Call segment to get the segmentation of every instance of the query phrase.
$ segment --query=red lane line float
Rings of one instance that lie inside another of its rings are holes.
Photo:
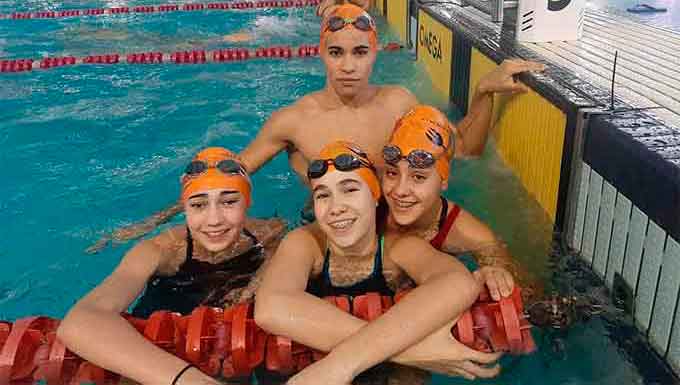
[[[48,359],[42,366],[40,370],[41,375],[35,376],[33,377],[37,380],[45,380],[48,385],[63,385],[63,379],[68,379],[74,377],[82,361],[78,356],[67,350],[65,346],[61,341],[57,339],[55,335]]]
[[[195,365],[208,375],[234,379],[248,377],[256,367],[263,365],[269,370],[286,375],[290,375],[323,358],[325,354],[281,336],[268,335],[254,323],[253,304],[243,303],[227,309],[199,307],[187,316],[165,311],[154,312],[148,319],[140,319],[123,314],[124,318],[153,344]],[[10,384],[14,381],[44,381],[49,385],[76,385],[84,382],[112,385],[119,383],[119,376],[83,360],[68,350],[55,336],[59,321],[45,317],[30,317],[17,320],[14,324],[0,321],[0,384]],[[461,316],[451,332],[462,343],[476,350],[488,352],[507,351],[513,354],[528,354],[536,348],[530,332],[531,326],[524,317],[520,291],[517,287],[512,295],[497,302],[490,299],[488,293],[482,293],[476,303]],[[344,311],[368,321],[377,319],[408,293],[402,291],[393,298],[370,293],[350,299],[346,297],[328,297],[324,299]]]
[[[198,307],[192,312],[187,325],[186,348],[185,350],[186,358],[200,369],[211,375],[215,375],[220,371],[209,365],[209,361],[213,348],[216,344],[218,322],[224,322],[224,313],[223,309],[204,307]]]
[[[207,9],[211,9],[212,10],[218,9],[223,10],[230,9],[230,3],[210,3],[208,4],[207,5]]]
[[[300,0],[290,1],[258,1],[258,2],[246,1],[238,2],[206,3],[169,4],[154,6],[117,7],[107,8],[83,9],[53,11],[55,10],[43,10],[32,12],[14,12],[7,14],[0,14],[0,19],[28,20],[29,19],[49,19],[73,17],[85,16],[116,15],[135,13],[136,14],[147,14],[159,12],[166,12],[185,11],[189,12],[209,10],[244,10],[258,8],[287,8],[298,7],[317,6],[320,1],[314,0]]]
[[[199,50],[187,51],[180,51],[169,53],[157,52],[138,52],[125,54],[111,53],[100,55],[90,55],[78,58],[72,56],[58,57],[47,57],[37,60],[40,64],[33,68],[34,59],[0,60],[0,73],[9,73],[28,72],[38,68],[44,70],[59,67],[81,64],[96,64],[101,65],[124,64],[161,64],[165,63],[182,64],[202,64],[210,62],[222,62],[241,61],[256,58],[271,58],[284,59],[314,57],[319,55],[319,47],[315,45],[303,45],[296,48],[288,46],[259,47],[252,51],[246,48],[232,48],[210,51]]]
[[[192,51],[181,51],[175,52],[170,55],[171,61],[177,64],[196,64],[201,63],[201,64],[206,62],[206,51],[202,50],[196,50]]]
[[[376,293],[367,293],[367,294],[355,297],[354,299],[353,314],[358,317],[367,321],[373,321],[379,317],[392,306],[392,298],[388,297],[382,297]]]
[[[30,377],[33,372],[41,362],[46,360],[49,354],[49,350],[48,341],[45,335],[51,332],[55,332],[58,325],[59,321],[45,317],[27,317],[16,321],[12,326],[10,331],[0,352],[0,384],[7,384],[12,380],[16,380]]]
[[[77,61],[75,57],[69,57],[51,57],[45,58],[40,61],[40,69],[47,69],[51,68],[71,65],[75,65]]]
[[[114,14],[125,14],[130,13],[130,11],[129,7],[118,7],[116,8],[111,8],[109,9],[109,13]]]
[[[179,11],[179,5],[159,5],[157,9],[158,9],[159,12],[170,12]]]
[[[237,306],[233,313],[231,341],[231,352],[233,372],[229,371],[228,373],[240,377],[249,375],[255,367],[259,366],[264,361],[265,355],[265,347],[267,339],[267,334],[256,325],[253,318],[253,305],[246,303]],[[226,377],[227,373],[223,373]]]
[[[19,72],[27,72],[33,70],[33,65],[34,59],[19,59],[17,60],[0,60],[0,73]]]
[[[105,55],[93,55],[82,58],[82,64],[115,64],[119,63],[119,54],[109,54]],[[72,64],[76,64],[75,57],[72,61]]]
[[[126,62],[129,64],[159,64],[163,63],[163,54],[160,52],[147,52],[145,53],[131,53],[126,56]]]
[[[76,17],[80,16],[82,11],[78,10],[68,10],[64,11],[60,11],[58,12],[58,16],[59,18],[70,17]]]
[[[462,315],[452,331],[453,335],[462,343],[476,350],[488,352],[507,351],[513,354],[527,354],[535,350],[535,344],[529,330],[531,326],[523,315],[524,311],[519,288],[515,288],[511,296],[502,299],[498,302],[492,301],[487,292],[483,293],[474,305]]]

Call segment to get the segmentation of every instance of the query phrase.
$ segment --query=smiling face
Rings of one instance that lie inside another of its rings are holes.
[[[220,252],[230,247],[237,241],[245,223],[247,207],[246,198],[239,192],[234,190],[220,189],[210,189],[212,190],[199,191],[189,197],[184,203],[187,225],[193,238],[202,246],[210,252]]]
[[[382,180],[383,193],[388,204],[390,215],[398,225],[405,226],[412,225],[422,218],[426,218],[436,209],[439,198],[440,192],[446,188],[446,183],[444,183],[434,167],[422,169],[410,167],[406,160],[402,160],[394,165],[386,164]]]
[[[371,46],[369,33],[352,28],[346,28],[328,35],[321,57],[326,67],[327,83],[341,98],[353,98],[368,87],[370,77],[376,58],[376,51]]]
[[[368,185],[355,171],[344,172],[332,170],[319,178],[310,180],[313,191],[314,210],[317,221],[322,230],[328,238],[329,242],[346,252],[359,251],[364,250],[371,245],[372,240],[375,236],[376,222],[375,212],[376,208],[376,202]]]

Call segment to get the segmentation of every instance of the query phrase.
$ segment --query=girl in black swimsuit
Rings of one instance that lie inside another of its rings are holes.
[[[259,326],[270,333],[284,336],[329,354],[290,379],[289,385],[311,384],[348,385],[362,372],[386,360],[418,367],[415,351],[428,351],[427,337],[441,330],[448,332],[451,322],[476,300],[480,287],[477,282],[460,262],[438,251],[420,237],[381,237],[376,224],[376,208],[381,194],[378,180],[372,165],[365,153],[350,143],[334,142],[325,147],[317,159],[310,164],[308,174],[312,187],[316,222],[292,231],[285,237],[266,270],[256,298],[255,317]],[[329,304],[318,296],[363,294],[368,291],[376,291],[389,296],[403,279],[413,279],[418,286],[379,318],[369,324]],[[432,340],[447,342],[446,336]]]
[[[247,220],[246,213],[250,203],[251,187],[248,175],[232,153],[222,148],[208,148],[198,153],[188,166],[182,178],[182,200],[186,216],[186,224],[168,230],[151,239],[141,241],[126,254],[114,272],[75,305],[61,324],[57,334],[70,350],[96,365],[143,384],[219,384],[195,368],[189,368],[188,363],[152,344],[121,316],[143,291],[133,315],[145,317],[157,310],[168,310],[185,314],[200,304],[220,306],[251,298],[254,291],[255,273],[280,238],[286,224],[279,220]]]

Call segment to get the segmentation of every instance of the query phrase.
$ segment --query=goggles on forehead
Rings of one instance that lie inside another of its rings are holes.
[[[421,169],[432,167],[438,159],[440,157],[436,157],[431,153],[427,151],[418,149],[411,151],[408,155],[404,156],[398,146],[392,145],[388,145],[383,148],[383,158],[385,162],[391,165],[396,165],[400,160],[405,159],[411,167]]]
[[[209,168],[214,168],[227,175],[240,175],[249,178],[244,167],[240,163],[233,159],[226,159],[220,161],[213,166],[209,165],[206,161],[195,160],[188,164],[185,170],[185,175],[189,177],[195,177],[207,172]]]
[[[325,29],[334,32],[338,31],[342,29],[347,25],[351,24],[357,29],[361,31],[367,32],[372,30],[375,28],[373,20],[369,16],[363,15],[353,19],[349,18],[345,18],[338,16],[331,16],[327,21]]]
[[[361,167],[365,167],[375,171],[374,167],[367,161],[351,154],[341,154],[333,159],[320,159],[312,161],[309,166],[307,174],[309,179],[316,179],[321,177],[327,173],[330,164],[332,164],[337,170],[345,172],[356,170]]]

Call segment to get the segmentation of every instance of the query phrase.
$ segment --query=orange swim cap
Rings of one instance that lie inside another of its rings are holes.
[[[453,128],[447,117],[440,111],[433,107],[425,105],[418,105],[405,114],[395,125],[389,144],[397,146],[405,157],[414,150],[423,150],[432,154],[436,159],[435,166],[438,173],[444,182],[448,181],[450,169],[450,162],[454,154],[454,147]]]
[[[335,141],[326,145],[321,151],[319,155],[319,160],[325,160],[334,159],[338,156],[344,154],[349,154],[363,161],[372,167],[373,164],[365,152],[364,152],[356,145],[350,142],[344,141]],[[374,169],[367,167],[361,167],[351,171],[356,172],[365,182],[368,185],[375,200],[378,201],[381,196],[381,191],[380,184]],[[328,172],[335,170],[335,166],[332,163],[328,165]]]
[[[341,30],[350,27],[360,30],[353,24],[361,16],[368,18],[369,24],[369,31],[359,31],[369,33],[369,39],[371,50],[377,50],[377,29],[374,21],[370,14],[360,7],[353,4],[343,4],[334,9],[323,21],[321,24],[320,43],[320,51],[325,52],[326,41],[329,35],[340,30],[332,31],[330,28],[331,19],[340,17],[345,23]]]
[[[192,162],[203,162],[208,168],[194,175],[185,173],[181,180],[182,185],[181,200],[185,203],[187,199],[199,192],[214,189],[231,189],[240,192],[244,197],[246,201],[246,205],[249,207],[251,203],[251,182],[242,165],[240,171],[232,173],[226,173],[217,168],[218,163],[225,160],[234,160],[240,165],[237,155],[221,147],[210,147],[201,151],[193,158]]]

